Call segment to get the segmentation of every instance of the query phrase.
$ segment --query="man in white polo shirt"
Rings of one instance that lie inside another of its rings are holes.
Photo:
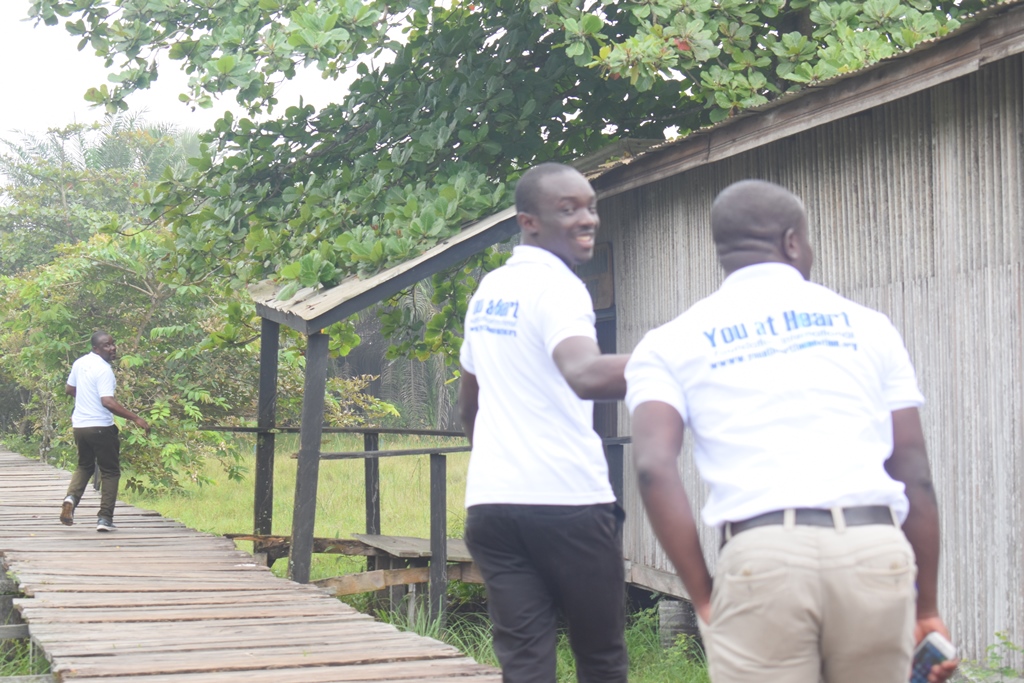
[[[923,401],[902,337],[886,317],[808,281],[813,258],[803,203],[786,189],[763,181],[744,181],[725,188],[712,206],[712,230],[720,262],[727,275],[719,290],[667,324],[648,333],[635,350],[626,371],[635,455],[641,493],[655,533],[685,583],[699,617],[713,683],[761,682],[784,683],[906,683],[913,646],[931,630],[949,635],[935,605],[939,543],[938,513],[918,410]],[[704,523],[721,529],[723,543],[713,588],[676,463],[686,425],[693,434],[695,463],[711,494],[702,512]],[[933,682],[950,677],[956,664],[950,661],[931,670]]]
[[[625,391],[623,372],[627,356],[601,355],[596,340],[592,303],[583,282],[569,269],[592,258],[598,221],[596,195],[587,180],[572,167],[544,163],[527,171],[517,185],[515,198],[522,238],[506,265],[486,275],[469,304],[461,353],[460,415],[472,448],[466,488],[466,543],[486,582],[495,649],[506,683],[554,683],[558,613],[565,615],[580,682],[626,682],[628,663],[624,639],[624,570],[621,541],[622,510],[616,506],[601,442],[592,425],[592,399],[622,399]]]
[[[97,519],[97,531],[104,532],[114,531],[113,517],[120,476],[118,429],[114,423],[113,414],[131,421],[149,433],[151,427],[144,419],[122,406],[114,397],[116,382],[110,363],[116,356],[117,349],[113,336],[98,330],[91,338],[92,352],[74,361],[66,386],[66,393],[76,399],[71,421],[78,453],[78,463],[61,508],[60,521],[69,526],[73,524],[74,512],[97,465],[100,471],[101,499]]]

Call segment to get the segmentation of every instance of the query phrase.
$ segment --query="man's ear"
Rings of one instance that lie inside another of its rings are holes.
[[[783,253],[790,262],[795,262],[801,256],[801,246],[797,228],[788,228],[783,232],[782,245]]]
[[[519,212],[517,215],[517,221],[522,231],[528,235],[532,236],[537,234],[539,230],[539,224],[536,216],[527,212]]]

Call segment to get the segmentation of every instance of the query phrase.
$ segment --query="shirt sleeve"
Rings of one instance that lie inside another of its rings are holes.
[[[476,374],[472,357],[470,339],[468,331],[468,324],[464,326],[464,338],[460,350],[460,363],[463,369],[472,374]]]
[[[78,364],[73,364],[68,378],[66,384],[73,387],[77,387],[78,377],[77,379],[78,371]]]
[[[886,346],[885,365],[882,382],[883,395],[890,411],[923,406],[925,399],[918,386],[915,371],[901,336],[887,317],[885,321]]]
[[[581,281],[577,281],[562,294],[541,297],[539,310],[541,330],[546,351],[550,356],[559,343],[570,337],[581,336],[589,338],[596,342],[595,316],[592,301],[586,288]]]
[[[656,401],[663,402],[675,408],[683,420],[687,423],[687,410],[682,386],[661,354],[657,352],[656,341],[649,332],[637,346],[625,368],[625,376],[627,383],[626,403],[631,415],[641,403]]]
[[[97,379],[97,389],[100,397],[113,397],[115,394],[116,381],[112,370],[108,367],[101,373]]]

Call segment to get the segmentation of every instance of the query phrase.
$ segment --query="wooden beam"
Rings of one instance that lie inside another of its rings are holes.
[[[29,628],[28,624],[15,624],[11,625],[0,625],[0,641],[16,639],[24,639],[29,637]]]
[[[359,540],[347,539],[313,538],[313,552],[320,554],[342,554],[352,556],[365,556],[372,557],[387,554],[380,550]],[[286,555],[291,541],[290,536],[283,536],[252,534],[222,534],[227,538],[239,541],[250,541],[259,546],[262,550],[283,548]]]
[[[404,449],[377,451],[373,452],[362,451],[340,452],[328,452],[320,454],[320,460],[333,460],[389,457],[436,454],[446,454],[471,451],[471,446],[454,446],[452,447],[428,447],[416,449]]]
[[[414,567],[412,568],[378,570],[328,578],[312,582],[316,585],[326,589],[338,596],[379,591],[393,586],[429,583],[430,567]],[[484,583],[475,565],[469,563],[448,565],[448,579],[471,583]]]
[[[431,453],[430,458],[430,533],[431,555],[429,570],[429,600],[431,621],[439,621],[442,628],[445,620],[445,600],[447,592],[448,578],[447,549],[447,525],[446,456],[441,453]]]
[[[297,466],[292,533],[292,544],[289,556],[288,577],[299,583],[308,583],[309,579],[315,519],[322,426],[324,415],[325,389],[328,360],[328,335],[318,332],[308,337],[303,400],[301,418],[300,447]]]
[[[681,580],[676,574],[644,566],[630,561],[626,561],[626,582],[646,589],[679,598],[690,600],[690,597]]]
[[[464,438],[464,432],[460,431],[421,429],[404,429],[380,427],[336,427],[322,426],[322,433],[364,434],[371,433],[397,435],[412,435],[450,437]],[[200,431],[246,433],[256,433],[260,431],[259,427],[249,427],[212,425],[197,427]],[[298,433],[302,430],[298,427],[275,427],[271,432],[276,433]]]
[[[513,208],[509,208],[468,227],[418,256],[363,280],[352,278],[328,290],[299,292],[291,300],[281,302],[276,299],[277,286],[271,283],[260,283],[249,288],[258,314],[306,334],[311,334],[398,293],[423,279],[454,265],[492,245],[501,242],[518,233],[519,229]]]
[[[254,534],[268,534],[272,532],[274,456],[275,450],[275,435],[273,431],[276,421],[278,358],[280,327],[278,323],[264,318],[261,323],[260,358],[258,406],[258,430],[256,449],[254,511]]]

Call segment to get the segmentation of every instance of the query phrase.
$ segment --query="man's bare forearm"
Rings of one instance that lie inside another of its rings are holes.
[[[699,615],[707,621],[710,616],[711,578],[702,553],[696,523],[686,491],[678,472],[677,460],[681,447],[684,428],[681,418],[674,408],[664,403],[650,402],[637,406],[633,416],[633,448],[637,466],[640,493],[653,530],[684,584]]]
[[[886,463],[886,470],[894,479],[904,483],[906,494],[910,504],[908,516],[902,529],[914,551],[918,572],[917,580],[918,588],[917,613],[919,618],[937,615],[937,592],[940,539],[938,508],[930,471],[919,414],[916,407],[892,412],[894,445],[893,454]]]

